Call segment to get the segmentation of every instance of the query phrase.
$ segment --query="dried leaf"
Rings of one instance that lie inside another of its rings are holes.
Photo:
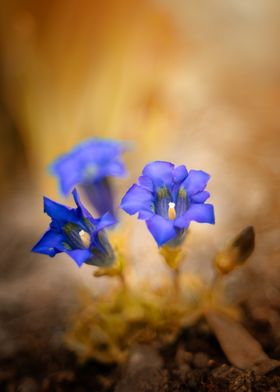
[[[235,366],[242,369],[251,369],[255,371],[259,374],[264,374],[280,366],[280,361],[270,359],[265,353],[260,345],[240,323],[223,314],[211,309],[209,309],[204,313],[208,323],[215,334],[228,360]]]

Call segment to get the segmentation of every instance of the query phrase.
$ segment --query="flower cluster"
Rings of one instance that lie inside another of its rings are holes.
[[[62,193],[66,196],[72,190],[73,195],[77,208],[69,208],[44,197],[44,210],[52,219],[49,229],[34,247],[32,251],[45,254],[52,257],[61,252],[68,254],[80,266],[84,263],[104,267],[112,265],[115,259],[114,252],[108,240],[104,229],[115,224],[117,219],[113,216],[113,194],[110,182],[111,176],[124,176],[126,171],[120,156],[125,149],[125,144],[118,142],[93,139],[79,145],[73,150],[56,160],[52,166],[52,171],[57,175]],[[145,220],[148,228],[159,246],[167,245],[171,247],[180,245],[184,239],[191,221],[214,224],[215,220],[213,205],[205,203],[210,195],[205,189],[210,177],[207,173],[199,170],[188,170],[183,165],[175,167],[171,162],[155,161],[145,166],[137,184],[132,185],[122,199],[120,207],[130,215],[138,213],[138,219]],[[93,217],[80,201],[77,190],[73,189],[77,185],[85,191],[94,208],[101,216],[97,219]]]
[[[259,345],[236,320],[240,318],[238,308],[231,299],[227,300],[223,282],[224,277],[245,263],[254,250],[255,234],[253,227],[247,227],[213,257],[213,263],[216,273],[210,285],[199,277],[182,271],[181,266],[187,254],[184,243],[191,222],[215,224],[214,206],[206,202],[211,195],[206,189],[210,176],[206,172],[199,170],[188,170],[184,165],[176,166],[172,162],[160,161],[149,162],[144,168],[136,183],[131,186],[123,196],[119,207],[130,215],[138,214],[138,219],[144,220],[148,229],[159,247],[159,253],[171,272],[169,280],[164,280],[157,289],[150,284],[133,281],[133,288],[126,268],[127,262],[125,249],[122,243],[123,229],[117,235],[108,237],[107,228],[115,228],[117,222],[114,204],[115,199],[111,181],[112,177],[125,175],[126,171],[121,157],[126,145],[121,142],[92,139],[81,144],[52,163],[52,171],[58,178],[62,194],[67,196],[71,191],[76,207],[69,207],[44,197],[44,211],[51,219],[48,229],[34,247],[32,251],[53,257],[62,252],[71,257],[80,268],[84,264],[100,267],[93,272],[95,277],[105,276],[119,278],[119,286],[94,297],[91,292],[83,292],[81,299],[85,304],[73,319],[73,324],[65,339],[66,344],[77,353],[81,360],[94,359],[104,363],[120,363],[131,356],[131,348],[143,343],[143,336],[146,344],[157,339],[157,344],[169,344],[177,339],[182,329],[204,318],[215,334],[230,362],[239,367],[245,367],[244,360],[236,350],[236,357],[223,343],[238,332],[242,338],[242,352],[253,344]],[[76,188],[81,189],[87,196],[97,216],[93,216],[83,204]],[[254,358],[246,363],[246,367],[255,369],[257,365]],[[262,351],[258,356],[265,356]],[[270,366],[275,367],[273,360]]]

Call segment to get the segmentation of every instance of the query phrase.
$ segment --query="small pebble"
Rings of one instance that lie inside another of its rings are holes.
[[[213,367],[217,366],[217,362],[213,359],[209,359],[208,363],[208,367],[214,368]]]
[[[189,364],[192,362],[193,358],[193,354],[190,352],[185,351],[184,347],[181,345],[180,345],[177,350],[175,359],[177,364],[179,365],[184,363],[188,363]]]

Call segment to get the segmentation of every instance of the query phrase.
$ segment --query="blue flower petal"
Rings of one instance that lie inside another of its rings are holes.
[[[186,228],[190,225],[190,221],[195,221],[201,223],[205,223],[214,224],[215,222],[214,210],[213,205],[209,204],[192,204],[185,214],[178,218],[175,222],[175,226],[179,228]]]
[[[97,224],[96,229],[97,232],[102,230],[107,227],[111,226],[117,223],[117,220],[111,213],[107,212],[102,216]]]
[[[179,217],[175,219],[174,224],[174,226],[180,229],[187,229],[189,226],[191,222],[191,221],[188,215],[188,212],[185,212],[184,214]]]
[[[200,192],[196,194],[191,196],[191,202],[198,203],[203,203],[210,197],[210,193],[206,191],[201,191],[203,192]]]
[[[77,190],[75,188],[72,192],[73,197],[78,209],[79,214],[80,212],[81,217],[92,218],[91,214],[89,212],[85,207],[82,202],[81,203],[80,197]]]
[[[183,185],[186,190],[189,197],[199,192],[203,191],[209,181],[210,175],[203,171],[197,170],[190,170],[188,177],[187,177],[183,183]]]
[[[91,182],[100,181],[102,178],[110,176],[123,176],[127,174],[123,163],[121,159],[121,154],[126,148],[124,143],[117,142],[109,140],[95,139],[91,139],[77,145],[73,150],[63,155],[55,161],[53,163],[50,168],[53,174],[57,176],[62,194],[67,195],[76,185]]]
[[[142,187],[152,192],[153,190],[153,183],[151,179],[147,176],[140,176],[138,179],[138,184]]]
[[[163,161],[155,161],[146,165],[143,170],[142,175],[150,177],[153,182],[154,186],[159,187],[171,185],[173,180],[173,172],[174,166],[172,163]]]
[[[155,215],[153,211],[152,211],[143,210],[139,212],[138,217],[139,220],[145,220],[149,219],[154,215]]]
[[[113,194],[111,185],[107,178],[104,178],[100,180],[90,183],[82,184],[81,187],[91,204],[98,213],[100,215],[101,215],[109,211],[109,212],[113,213],[114,209],[113,202]]]
[[[135,183],[127,192],[123,198],[120,207],[124,210],[129,214],[132,215],[142,210],[145,210],[150,211],[152,207],[152,202],[153,196],[151,192],[144,188],[136,184]]]
[[[50,199],[46,197],[44,197],[44,212],[48,214],[54,221],[63,222],[67,221],[70,222],[74,222],[72,223],[78,222],[78,218],[75,213],[75,209],[67,207]]]
[[[110,163],[117,158],[116,156],[120,155],[124,150],[122,143],[110,140],[100,139],[91,139],[82,143],[76,147],[73,151],[76,155],[82,154],[81,156],[84,163],[92,161],[98,163],[96,164],[102,165]]]
[[[189,216],[190,219],[200,223],[205,223],[214,224],[215,222],[214,208],[213,205],[209,204],[192,204],[188,210]]]
[[[65,250],[64,249],[63,243],[64,239],[63,235],[52,230],[48,230],[41,238],[37,243],[32,249],[32,252],[34,252],[48,255],[52,257],[53,257],[58,253],[59,253]]]
[[[91,139],[77,145],[73,150],[65,154],[63,157],[68,158],[74,160],[78,163],[80,163],[81,167],[86,165],[90,163],[94,163],[100,166],[110,163],[115,160],[118,155],[120,155],[123,150],[120,143],[114,141],[99,139]]]
[[[76,263],[80,268],[86,261],[91,259],[92,257],[92,253],[87,249],[79,250],[81,249],[78,249],[74,250],[65,250],[65,254],[66,252]]]
[[[188,172],[185,166],[183,165],[179,165],[181,166],[176,167],[173,172],[173,179],[175,183],[180,183],[188,176]]]
[[[173,222],[166,219],[158,215],[154,215],[152,218],[146,221],[147,226],[149,230],[153,236],[159,246],[161,246],[165,243],[175,238],[177,234],[176,230],[173,225]]]
[[[65,196],[69,194],[72,190],[75,185],[81,182],[82,178],[82,174],[77,166],[77,162],[72,158],[67,156],[63,156],[55,161],[50,167],[52,173],[57,176],[59,182],[59,186],[61,193]]]
[[[104,175],[105,176],[110,176],[123,177],[127,175],[127,172],[124,163],[120,161],[114,161],[116,162],[109,163],[109,164],[105,166]]]

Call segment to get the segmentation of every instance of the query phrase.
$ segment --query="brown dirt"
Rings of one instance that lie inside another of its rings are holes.
[[[183,332],[176,343],[157,352],[158,351],[152,348],[161,360],[155,360],[148,350],[143,359],[144,366],[138,366],[132,371],[128,370],[129,364],[123,367],[109,366],[103,366],[93,361],[83,365],[78,364],[74,355],[63,348],[50,353],[46,345],[30,352],[26,349],[14,357],[0,359],[0,390],[10,392],[16,391],[27,392],[69,391],[74,392],[92,391],[97,392],[113,391],[120,392],[157,392],[205,391],[209,392],[236,391],[280,391],[280,373],[279,369],[265,375],[258,375],[250,370],[241,370],[229,365],[215,338],[211,333],[205,323],[201,321],[199,325]],[[265,350],[271,357],[279,359],[279,345],[272,343],[272,337],[268,326],[250,321],[247,325],[261,341]]]

